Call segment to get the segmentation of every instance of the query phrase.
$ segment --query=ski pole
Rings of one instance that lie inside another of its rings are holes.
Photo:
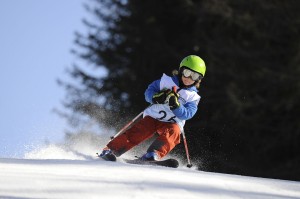
[[[112,141],[115,137],[116,137],[122,133],[133,123],[143,114],[144,110],[141,112],[133,119],[128,123],[115,135],[110,137]]]
[[[190,159],[188,148],[186,138],[184,131],[183,129],[182,134],[184,142],[185,149],[188,163],[187,166],[189,168],[193,167],[192,166]],[[172,90],[176,95],[177,91],[177,88],[178,87],[174,86],[173,85]]]
[[[143,114],[146,109],[153,105],[154,104],[151,104],[141,112],[134,118],[121,129],[118,133],[113,136],[110,137],[112,141],[115,137],[116,137],[121,134],[133,123]]]
[[[184,142],[185,149],[188,163],[187,166],[189,168],[190,168],[194,165],[191,164],[188,148],[186,138],[184,131],[182,131],[182,134]]]

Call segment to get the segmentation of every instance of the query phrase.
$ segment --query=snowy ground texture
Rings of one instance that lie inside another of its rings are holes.
[[[300,198],[300,182],[260,178],[232,175],[213,173],[198,171],[192,168],[190,169],[183,165],[178,169],[150,166],[132,165],[120,162],[108,162],[98,159],[94,156],[95,150],[90,144],[88,149],[83,145],[77,145],[75,148],[80,148],[80,153],[74,150],[74,146],[58,146],[50,145],[27,154],[23,159],[14,159],[0,158],[0,198],[15,199],[35,199],[39,198],[60,199],[107,199],[129,199],[133,198],[142,199],[154,199],[158,198],[169,199],[188,199],[192,198],[199,199],[221,199],[225,198],[258,199],[263,198],[274,199],[278,198],[283,199],[291,199]]]

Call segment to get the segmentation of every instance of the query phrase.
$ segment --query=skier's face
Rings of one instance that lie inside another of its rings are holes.
[[[185,86],[189,86],[195,83],[194,79],[193,81],[190,75],[190,77],[185,77],[183,74],[182,76],[182,81]]]

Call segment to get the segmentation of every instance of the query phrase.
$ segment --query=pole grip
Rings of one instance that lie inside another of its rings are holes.
[[[173,85],[172,90],[174,93],[177,93],[177,88],[178,87],[174,86]]]

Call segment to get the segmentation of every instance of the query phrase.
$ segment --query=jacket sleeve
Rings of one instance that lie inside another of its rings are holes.
[[[184,105],[180,105],[178,108],[173,110],[174,115],[180,119],[183,120],[188,120],[192,118],[195,114],[197,112],[198,106],[197,108],[197,104],[194,100],[193,102],[189,102]]]
[[[160,80],[161,79],[157,80],[151,83],[146,90],[144,94],[145,94],[145,100],[150,103],[154,103],[152,102],[152,98],[154,94],[159,92],[160,90]]]

